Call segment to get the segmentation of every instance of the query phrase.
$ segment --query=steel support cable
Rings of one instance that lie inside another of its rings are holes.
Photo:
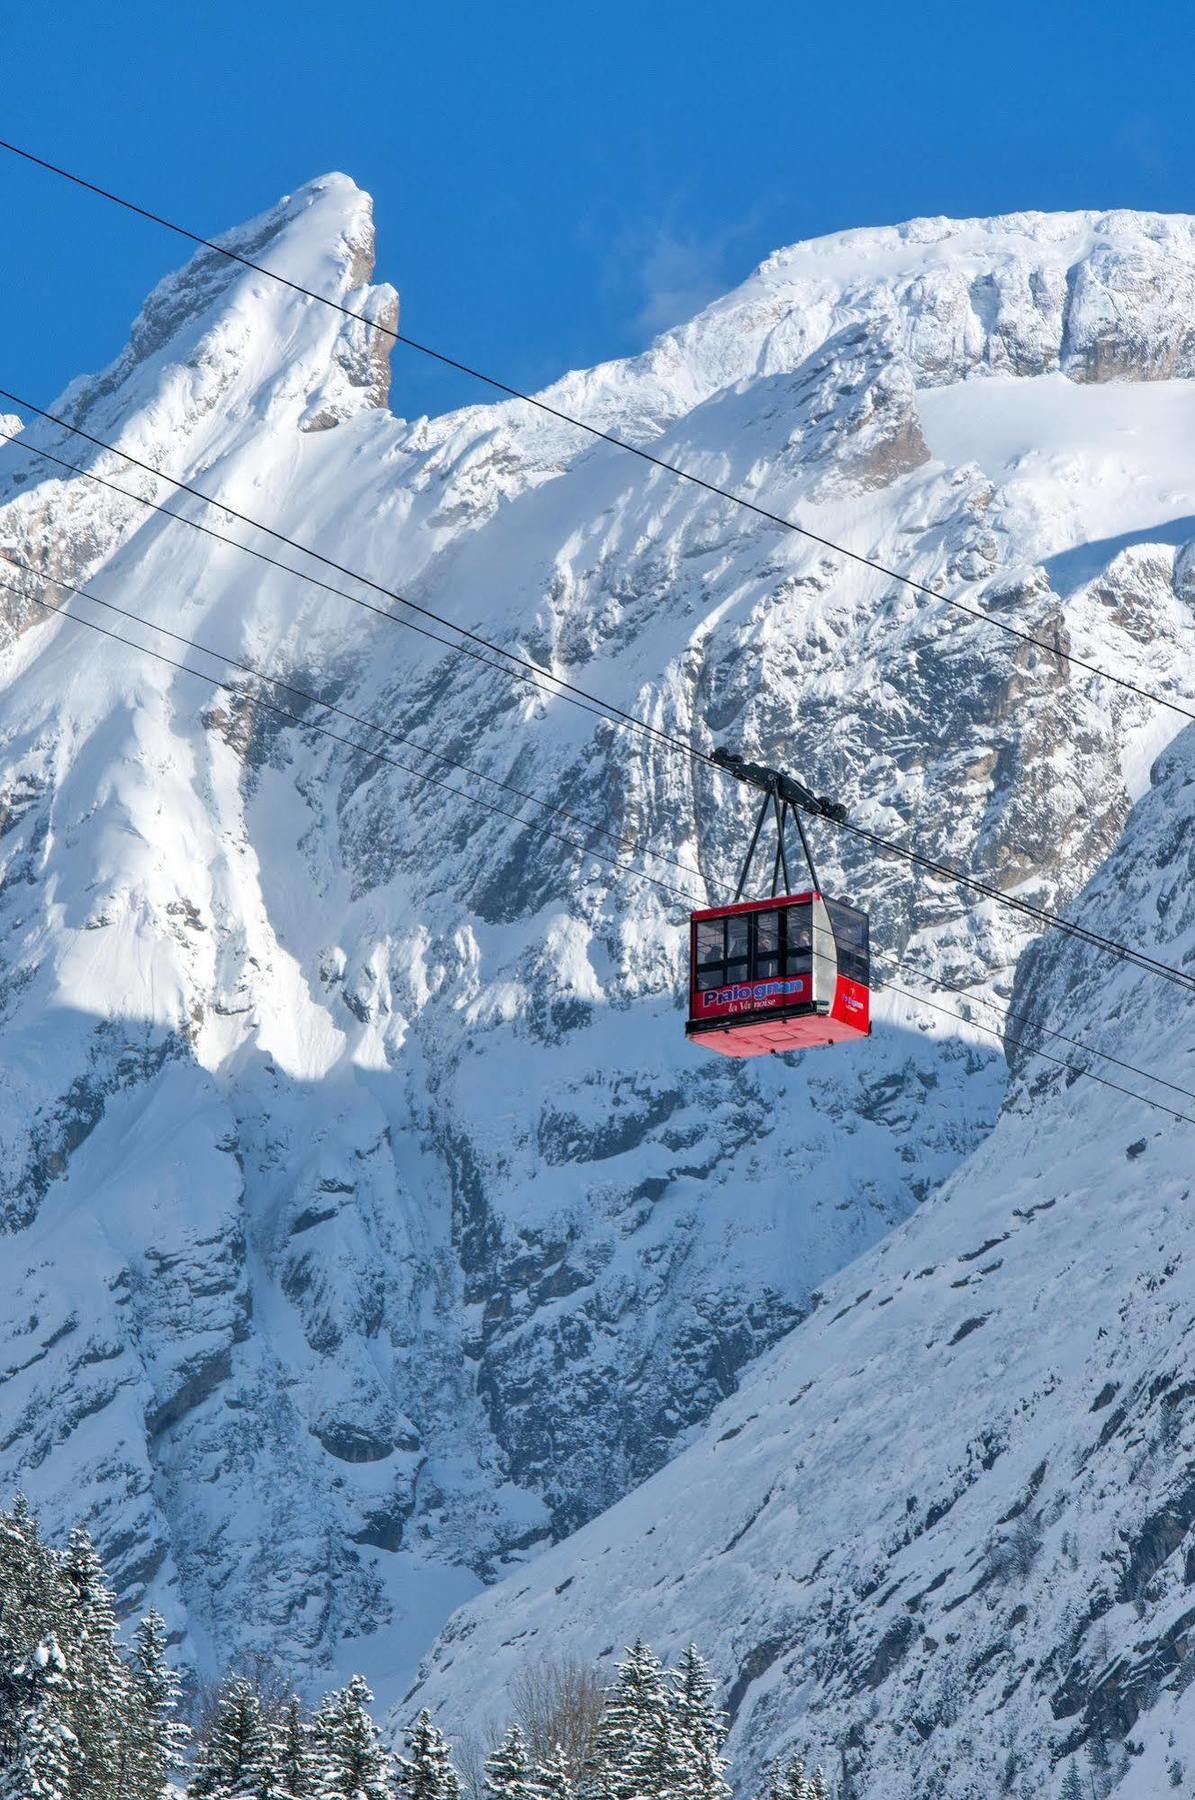
[[[829,819],[830,824],[859,838],[885,853],[899,857],[943,880],[972,889],[1044,926],[1059,930],[1112,956],[1195,993],[1195,976],[1173,967],[1091,929],[1022,898],[1008,894],[988,882],[848,821]],[[224,503],[59,417],[0,388],[0,394],[99,448],[128,462],[171,486],[227,513],[303,554],[310,554],[334,568],[392,598],[398,599],[405,605],[413,605],[369,578],[314,552],[279,531],[229,507]],[[1,434],[31,455],[48,456],[60,466],[74,468],[85,477],[110,487],[149,508],[201,531],[297,577],[333,593],[342,594],[343,590],[332,588],[321,579],[258,551],[136,494],[25,442],[21,435]],[[711,755],[654,726],[584,690],[567,683],[561,683],[572,695],[591,703],[613,722],[637,730],[692,760],[698,760],[714,768],[720,768]],[[420,630],[426,635],[435,636],[384,609],[378,608],[356,596],[344,594],[346,598],[394,624]],[[416,608],[452,630],[463,631],[461,627],[426,608]],[[511,654],[472,632],[465,634],[500,655]],[[557,678],[531,664],[522,665],[549,682],[557,682]],[[448,646],[468,655],[477,656],[462,646]],[[533,683],[551,694],[541,679]]]
[[[37,598],[16,585],[0,580],[0,586],[35,604],[48,613],[86,627],[119,644],[230,693],[234,698],[265,710],[303,730],[314,731],[363,755],[406,772],[418,783],[431,784],[520,825],[594,857],[614,869],[638,878],[692,906],[696,896],[645,874],[626,863],[544,827],[542,821],[526,820],[506,809],[468,795],[437,778],[420,772],[372,747],[361,744],[261,698],[234,683],[228,682],[120,635],[65,608]],[[1063,1068],[1076,1077],[1087,1076],[1127,1096],[1139,1100],[1182,1122],[1195,1123],[1195,1119],[1098,1075],[1088,1068],[1081,1068],[1028,1043],[1024,1038],[1011,1036],[902,988],[885,976],[881,985],[909,1000],[1012,1045],[1024,1046],[1030,1054],[1039,1055]],[[276,677],[148,620],[67,583],[55,583],[80,597],[94,602],[150,630],[156,630],[187,646],[291,693],[328,711],[344,712],[339,708]],[[1087,1054],[1116,1064],[1143,1079],[1153,1081],[1195,1100],[1195,1094],[1107,1053],[1038,1024],[986,1000],[978,1001],[1000,1016],[1025,1019],[1035,1032],[1062,1039]],[[903,969],[924,981],[965,995],[966,989],[956,988],[884,951],[892,966]],[[836,964],[836,960],[811,947],[811,954],[819,960]],[[372,729],[382,729],[354,714],[343,715]],[[532,802],[553,812],[562,810],[536,799]],[[32,571],[37,579],[48,586],[48,579]]]
[[[269,554],[116,483],[109,478],[26,441],[23,434],[0,431],[0,436],[35,459],[49,462],[249,556],[277,570],[294,576],[322,591],[344,599],[381,618],[456,653],[538,689],[549,697],[562,700],[612,724],[603,704],[593,706],[545,684],[556,679],[546,670],[541,680],[505,664],[496,663],[467,646],[443,637],[410,619],[403,618],[326,581],[307,570],[299,569]],[[158,471],[154,472],[169,485],[173,479]],[[110,446],[104,446],[114,454],[133,460]],[[458,629],[448,620],[443,621],[449,629]],[[219,509],[221,502],[210,502]]]
[[[232,249],[0,137],[1,149],[166,230],[275,282],[453,370],[532,407],[561,422],[688,483],[929,598],[941,602],[1020,641],[1187,718],[1195,718],[1195,712],[1123,676],[1119,676],[1046,640],[830,539],[758,503],[659,456],[637,444],[567,412],[537,396],[297,282]]]
[[[976,876],[967,874],[909,847],[898,844],[851,822],[830,819],[829,823],[884,852],[897,855],[945,881],[965,885],[995,901],[1041,924],[1057,930],[1109,955],[1191,992],[1195,992],[1195,976],[1094,930],[1015,895],[1009,894]]]
[[[968,986],[949,982],[914,963],[898,958],[891,952],[881,951],[880,955],[887,957],[893,966],[942,990],[959,996],[994,1013],[999,1017],[1022,1023],[1031,1030],[1066,1044],[1088,1055],[1092,1055],[1195,1101],[1195,1090],[1188,1089],[1150,1071],[1146,1071],[1112,1054],[1036,1021],[1029,1015],[972,992]]]
[[[451,629],[470,642],[480,645],[531,675],[541,688],[548,682],[603,709],[664,743],[670,740],[669,735],[609,701],[600,698],[448,618],[241,511],[214,496],[101,439],[69,421],[0,386],[1,398],[116,456],[182,492],[283,544],[337,573],[359,583],[410,610]],[[344,596],[381,617],[401,624],[391,612],[348,594]],[[35,455],[38,447],[24,444],[23,436],[6,436]]]
[[[145,628],[154,631],[296,697],[394,741],[413,748],[468,775],[481,779],[620,846],[622,839],[586,819],[446,755],[415,743],[410,737],[379,724],[269,672],[140,615],[60,578],[51,584]],[[890,952],[882,952],[893,966],[946,991],[960,995],[1006,1019],[1019,1020],[1033,1030],[1112,1063],[1195,1101],[1195,1092],[1044,1025],[1012,1009],[971,993],[967,987],[946,982],[918,965],[902,960]],[[705,879],[701,872],[644,844],[643,853],[660,858],[683,872]],[[32,565],[10,555],[5,559],[46,586],[50,580]],[[667,890],[693,905],[697,897],[668,886]],[[8,584],[2,584],[30,599],[35,598]],[[720,886],[724,895],[731,894],[727,884],[706,884]],[[617,866],[631,872],[630,865],[621,862]],[[62,614],[80,623],[75,614]],[[531,829],[534,821],[521,821]],[[235,692],[243,696],[244,690],[236,687]]]
[[[355,712],[261,668],[134,612],[62,578],[49,575],[9,552],[0,548],[0,565],[21,569],[44,586],[54,586],[219,661],[247,675],[281,689],[305,703],[315,705],[421,754],[557,815],[596,836],[624,848],[624,837],[555,803],[548,802],[504,780],[418,742],[410,736]],[[705,880],[701,870],[646,845],[643,852],[699,880]]]
[[[1087,1043],[1033,1020],[1030,1016],[969,992],[967,988],[950,983],[889,951],[880,951],[876,954],[890,966],[944,991],[954,993],[986,1008],[1001,1018],[1019,1021],[1036,1033],[1061,1041],[1089,1056],[1114,1065],[1142,1079],[1153,1082],[1195,1102],[1195,1092]],[[1040,1055],[1077,1075],[1093,1074],[1089,1069],[1080,1067],[1029,1044],[1025,1036],[1015,1036],[937,1004],[896,985],[887,973],[882,973],[878,991],[886,990],[896,993],[1009,1044],[1026,1048],[1029,1054]],[[1186,1115],[1153,1101],[1113,1082],[1105,1081],[1118,1091],[1160,1106],[1177,1119],[1187,1119]],[[813,925],[813,935],[834,940],[832,931]],[[815,949],[811,952],[817,959],[837,965],[837,959]]]
[[[60,578],[52,584],[144,628],[156,632],[309,703],[419,752],[475,778],[480,779],[621,847],[623,839],[573,812],[418,743],[409,736],[375,722],[269,672],[140,615]],[[1040,1023],[1025,1015],[975,994],[889,952],[882,952],[892,966],[944,990],[966,998],[1006,1019],[1018,1020],[1034,1031],[1066,1043],[1088,1055],[1096,1056],[1195,1101],[1195,1092]],[[639,852],[654,857],[704,881],[702,872],[644,844]],[[8,554],[6,560],[45,585],[47,578],[32,565]],[[667,889],[694,905],[696,896],[671,888]],[[725,897],[731,895],[728,885],[707,883],[719,886]],[[534,821],[524,821],[531,828]]]
[[[983,1025],[976,1021],[961,1021],[1004,1042],[1024,1047],[1029,1054],[1038,1056],[1066,1070],[1073,1076],[1091,1079],[1112,1090],[1159,1110],[1176,1121],[1195,1124],[1195,1118],[1149,1097],[1142,1095],[1087,1068],[1081,1068],[1036,1046],[1028,1044],[1024,1039],[1010,1036],[993,1027]],[[917,1004],[960,1021],[962,1016],[952,1010],[886,981],[884,985],[891,991],[900,994]]]
[[[269,712],[304,730],[316,732],[351,749],[410,775],[417,782],[432,785],[487,811],[506,818],[522,826],[535,828],[542,834],[585,854],[591,854],[688,903],[693,899],[688,893],[608,857],[575,839],[565,837],[536,821],[530,821],[504,807],[465,792],[431,774],[423,773],[377,749],[341,735],[247,691],[243,688],[132,640],[50,602],[41,600],[10,583],[0,580],[0,588],[6,588],[50,614],[88,628],[126,647],[137,651],[227,692],[237,699]],[[158,629],[146,622],[147,629]]]
[[[1031,1031],[1066,1044],[1086,1055],[1107,1062],[1195,1102],[1195,1090],[1190,1089],[1035,1020],[1029,1015],[974,993],[966,986],[948,982],[917,964],[901,958],[891,951],[882,950],[877,952],[890,966],[945,992],[952,993],[994,1013],[1000,1018],[1021,1023]],[[1029,1048],[1031,1054],[1049,1054],[1028,1046],[1025,1036],[1016,1037],[967,1017],[953,1009],[934,1006],[935,1010],[1011,1044]],[[896,986],[885,974],[882,978],[883,987],[929,1006],[933,1003]],[[1048,1057],[1074,1073],[1088,1073],[1061,1058]],[[813,934],[833,938],[833,933],[814,925]],[[823,960],[833,960],[821,952],[814,952]],[[1176,1112],[1173,1117],[1186,1117]]]

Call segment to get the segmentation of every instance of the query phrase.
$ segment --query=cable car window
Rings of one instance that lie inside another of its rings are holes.
[[[763,980],[778,976],[780,972],[780,915],[778,910],[766,910],[754,915],[755,938],[752,969],[752,980]]]
[[[726,921],[727,953],[725,976],[728,984],[747,981],[749,973],[749,953],[751,934],[751,921],[748,915],[729,916]]]
[[[749,954],[750,932],[750,919],[748,915],[731,916],[726,920],[727,940],[726,956],[728,965],[746,964]]]
[[[837,949],[839,972],[855,981],[866,985],[869,980],[869,949],[868,920],[866,915],[838,901],[826,901]]]
[[[785,908],[785,973],[789,975],[809,973],[812,967],[812,905],[808,903]]]
[[[696,970],[696,987],[699,992],[711,990],[725,985],[725,964],[719,963],[710,967]]]
[[[766,910],[755,915],[757,947],[757,953],[762,956],[774,955],[778,954],[779,945],[780,919],[778,910]]]
[[[725,959],[724,922],[721,918],[698,922],[696,929],[696,963],[699,968],[706,967],[714,963],[721,965]]]

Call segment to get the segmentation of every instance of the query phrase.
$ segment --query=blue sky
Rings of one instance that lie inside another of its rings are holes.
[[[2,134],[209,233],[239,222],[311,176],[342,167],[376,196],[381,275],[401,289],[405,329],[525,385],[638,347],[746,274],[771,248],[811,234],[925,214],[1122,205],[1195,212],[1195,116],[1188,89],[1195,28],[1186,5],[1005,0],[1004,5],[712,4],[710,0],[535,0],[355,6],[308,0],[122,0],[114,7],[64,0],[53,7],[5,7]],[[116,353],[147,288],[182,258],[170,236],[0,156],[4,277],[0,285],[0,384],[43,400]],[[394,409],[409,416],[479,397],[470,385],[401,350],[395,356]]]

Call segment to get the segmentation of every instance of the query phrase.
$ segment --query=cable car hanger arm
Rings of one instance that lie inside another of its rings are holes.
[[[818,796],[799,779],[782,771],[748,761],[741,754],[719,746],[712,753],[710,760],[740,780],[780,799],[792,807],[842,823],[848,819],[845,806],[825,796]]]
[[[740,780],[759,789],[764,796],[736,888],[734,904],[738,903],[747,884],[759,839],[769,808],[774,812],[777,830],[777,845],[773,868],[771,896],[791,891],[785,840],[787,816],[791,813],[797,829],[814,890],[820,892],[820,885],[810,846],[800,816],[802,811],[840,823],[847,820],[846,807],[825,796],[818,796],[799,779],[781,771],[748,761],[738,753],[720,746],[712,752],[711,761]],[[783,873],[784,887],[780,889],[780,878]]]

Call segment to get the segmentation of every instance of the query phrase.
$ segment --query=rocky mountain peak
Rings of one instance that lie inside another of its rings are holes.
[[[0,1482],[27,1487],[54,1523],[86,1512],[131,1607],[153,1598],[187,1624],[186,1655],[209,1671],[230,1648],[284,1652],[315,1683],[349,1659],[394,1692],[459,1601],[534,1558],[669,1464],[774,1344],[821,1313],[826,1284],[956,1179],[997,1129],[1008,1084],[999,1017],[1031,938],[1023,922],[820,829],[816,846],[828,884],[869,908],[877,951],[911,968],[877,996],[873,1039],[819,1058],[717,1068],[683,1043],[678,1007],[687,905],[721,893],[741,854],[750,801],[666,750],[352,605],[352,580],[313,585],[301,549],[279,570],[140,505],[149,498],[254,546],[254,529],[63,433],[32,425],[0,458],[0,550],[8,560],[0,653],[0,1017],[7,1067],[0,1107],[0,1392],[6,1411]],[[705,749],[721,741],[801,771],[867,824],[1050,904],[1075,903],[1112,852],[1176,719],[897,583],[512,403],[406,424],[383,408],[377,348],[358,325],[204,251],[156,291],[123,358],[64,400],[95,435]],[[834,540],[1178,699],[1189,694],[1190,393],[1179,321],[1189,260],[1132,287],[1131,261],[1170,239],[1125,218],[1098,278],[1118,323],[1074,293],[1113,235],[1070,216],[872,233],[792,249],[641,357],[564,377],[550,397]],[[394,303],[371,279],[369,204],[342,176],[302,191],[234,237],[291,278],[369,310]],[[259,710],[243,667],[231,695],[131,648],[179,650],[167,631],[259,668],[355,713],[349,744]],[[71,581],[143,620],[116,644],[35,606]],[[965,990],[947,1019],[920,1006],[917,970]],[[395,765],[371,758],[376,723],[404,738]],[[38,458],[58,453],[128,490],[122,495]],[[574,816],[549,838],[535,796]],[[525,824],[486,810],[516,788]]]

